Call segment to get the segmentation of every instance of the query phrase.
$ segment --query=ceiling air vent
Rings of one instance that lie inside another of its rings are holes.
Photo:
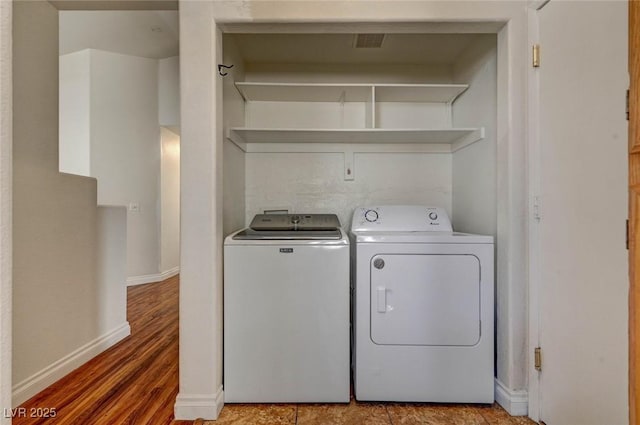
[[[355,34],[354,48],[380,48],[382,44],[385,34]]]

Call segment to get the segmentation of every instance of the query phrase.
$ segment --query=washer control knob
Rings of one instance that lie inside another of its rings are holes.
[[[299,215],[295,215],[291,217],[291,221],[293,224],[297,224],[301,221],[301,217]]]
[[[365,213],[365,219],[370,222],[374,222],[378,220],[379,217],[377,211],[373,210],[367,210]]]
[[[374,267],[377,269],[382,269],[385,265],[385,263],[383,259],[381,258],[376,258],[373,263]]]
[[[431,220],[437,220],[438,218],[438,217],[437,213],[432,211],[432,212],[429,213],[428,216]]]

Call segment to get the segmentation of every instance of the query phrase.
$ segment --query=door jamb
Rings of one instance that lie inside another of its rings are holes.
[[[540,304],[539,298],[541,261],[540,254],[540,232],[539,223],[541,218],[540,203],[541,176],[540,172],[541,156],[539,134],[540,121],[539,116],[539,69],[529,65],[528,70],[527,118],[528,148],[528,199],[527,226],[529,235],[528,240],[528,259],[529,263],[528,272],[528,345],[529,349],[527,354],[528,396],[529,411],[528,416],[535,421],[540,420],[540,372],[533,366],[533,349],[540,346],[540,328],[539,324]],[[529,3],[528,16],[528,45],[532,46],[540,42],[538,10],[545,5],[546,1],[538,1]],[[533,211],[537,211],[535,216]]]

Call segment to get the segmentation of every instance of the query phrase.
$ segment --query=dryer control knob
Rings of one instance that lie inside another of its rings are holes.
[[[438,218],[438,216],[436,212],[430,212],[428,215],[431,220],[437,220]]]
[[[373,210],[367,210],[365,213],[365,219],[370,222],[374,222],[378,220],[379,217],[377,211]]]
[[[382,269],[385,265],[385,263],[383,259],[381,258],[376,258],[373,263],[374,267],[377,269]]]

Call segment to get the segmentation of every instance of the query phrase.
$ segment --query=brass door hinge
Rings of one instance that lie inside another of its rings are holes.
[[[537,371],[541,371],[542,366],[541,349],[540,347],[536,347],[534,350],[534,366]]]
[[[533,45],[532,54],[532,64],[534,68],[536,68],[540,67],[540,46],[539,44],[535,44]]]
[[[629,221],[627,218],[626,223],[626,249],[629,250]]]
[[[628,88],[626,91],[626,100],[625,104],[626,104],[625,110],[626,114],[626,120],[629,121],[629,117],[630,113],[629,108],[629,100],[630,92]]]

